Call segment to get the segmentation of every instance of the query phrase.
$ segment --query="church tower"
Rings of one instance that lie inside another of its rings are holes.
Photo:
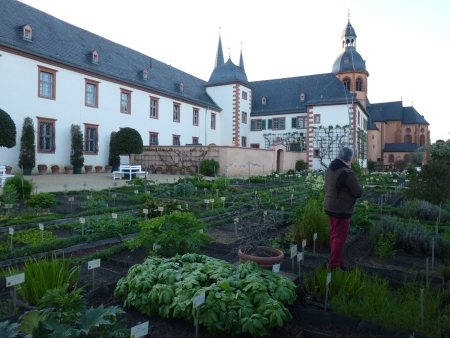
[[[355,31],[350,22],[350,15],[349,13],[348,23],[344,29],[341,36],[342,42],[342,51],[336,59],[333,65],[332,72],[342,81],[344,85],[350,92],[355,93],[365,108],[367,107],[368,79],[369,74],[366,68],[365,60],[361,56],[356,50],[356,40],[357,36]]]

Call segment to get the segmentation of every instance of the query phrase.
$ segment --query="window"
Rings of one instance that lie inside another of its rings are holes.
[[[158,110],[159,98],[151,97],[150,98],[150,118],[158,119]]]
[[[266,105],[266,100],[267,102],[266,98],[267,97],[262,97],[262,105]]]
[[[316,158],[320,158],[320,149],[313,149],[313,157]]]
[[[157,145],[159,144],[158,139],[158,133],[150,132],[150,145]]]
[[[131,91],[126,90],[121,88],[121,113],[130,114],[131,114]]]
[[[98,108],[98,82],[87,79],[85,79],[85,105],[91,107]]]
[[[241,139],[241,143],[242,147],[247,147],[247,138],[243,136]]]
[[[256,131],[265,130],[266,128],[266,120],[256,119],[252,119],[251,122],[251,131]]]
[[[297,129],[303,129],[307,128],[307,118],[306,116],[304,117],[297,117]]]
[[[320,115],[318,114],[316,115],[314,115],[314,123],[320,123]]]
[[[404,157],[404,161],[408,163],[410,162],[410,158],[409,154],[405,154]]]
[[[247,122],[247,112],[242,112],[242,123],[246,124]]]
[[[37,147],[38,149],[38,153],[50,153],[54,154],[56,149],[55,142],[55,125],[56,119],[51,119],[37,117],[38,125],[38,143]]]
[[[306,94],[302,93],[300,95],[300,101],[304,101],[305,99],[305,95]]]
[[[393,163],[394,161],[394,155],[392,154],[390,155],[389,156],[389,163]]]
[[[31,41],[32,39],[32,30],[31,26],[27,24],[23,28],[23,39]]]
[[[173,135],[173,145],[175,145],[179,146],[180,144],[180,135]]]
[[[182,83],[180,83],[179,87],[181,92],[185,91],[184,90],[184,84]]]
[[[285,128],[285,118],[275,118],[270,120],[269,121],[269,129],[278,130],[284,130]]]
[[[199,138],[197,137],[193,137],[192,140],[192,144],[197,145],[199,144]]]
[[[299,143],[290,143],[289,149],[291,150],[289,151],[298,152],[300,150],[300,146]]]
[[[84,134],[85,138],[84,142],[85,146],[85,149],[84,154],[89,155],[97,155],[98,153],[98,125],[90,124],[86,124],[85,122],[85,132]]]
[[[180,122],[180,104],[178,103],[174,103],[173,106],[173,122]]]
[[[192,121],[194,126],[198,126],[199,124],[199,110],[195,108],[193,110],[193,119]]]
[[[412,143],[412,136],[408,134],[406,135],[405,135],[404,139],[404,143]]]
[[[99,60],[99,55],[97,51],[94,51],[92,54],[92,61],[94,64],[98,64]]]
[[[54,100],[56,99],[55,95],[56,81],[56,73],[57,71],[50,69],[38,66],[39,78],[39,89],[38,96],[42,98],[45,98]]]
[[[350,91],[351,86],[351,82],[349,78],[344,78],[343,83],[346,89]]]
[[[145,80],[148,80],[148,70],[146,69],[144,69],[142,73],[143,79],[143,80],[147,81]]]
[[[356,81],[356,91],[363,91],[363,82],[361,78],[358,78]]]
[[[243,91],[242,94],[242,98],[243,100],[247,100],[247,92]]]
[[[250,148],[259,149],[260,148],[260,144],[250,144]]]
[[[425,144],[425,136],[424,135],[420,135],[420,146],[426,145]]]
[[[216,129],[216,114],[213,114],[212,112],[211,117],[211,129]]]

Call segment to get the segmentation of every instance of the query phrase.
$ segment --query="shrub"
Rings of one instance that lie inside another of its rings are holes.
[[[373,254],[381,258],[386,259],[392,258],[395,254],[396,250],[393,249],[396,242],[397,231],[395,229],[394,232],[389,232],[385,238],[384,239],[383,234],[380,234],[378,239],[375,241],[374,246],[374,250]]]
[[[31,193],[33,189],[34,184],[33,184],[32,180],[28,180],[24,179],[23,182],[23,189],[22,186],[22,176],[20,175],[15,175],[12,177],[7,179],[5,182],[4,192],[12,189],[16,191],[18,195],[18,198],[22,198],[24,195],[26,199],[30,198]]]
[[[419,200],[418,199],[405,201],[397,210],[399,216],[403,218],[419,218],[424,220],[435,221],[438,217],[441,212],[441,222],[444,223],[450,220],[450,213],[445,210],[440,210],[439,206],[433,205],[429,202],[423,200]]]
[[[115,168],[118,168],[120,165],[120,155],[114,148],[114,139],[116,132],[111,132],[110,137],[109,149],[108,164],[109,165]]]
[[[361,177],[362,173],[362,169],[360,164],[357,159],[354,159],[351,163],[351,168],[355,173],[358,177]]]
[[[36,149],[35,140],[35,136],[34,121],[29,117],[25,117],[22,128],[22,133],[20,141],[19,167],[24,168],[31,169],[35,167],[35,155]]]
[[[295,164],[295,170],[299,171],[306,170],[307,168],[307,163],[303,160],[297,160]]]
[[[33,244],[38,244],[42,243],[42,238],[44,242],[49,242],[54,241],[58,239],[58,237],[54,235],[49,231],[42,231],[35,228],[26,230],[22,230],[15,232],[13,238],[14,242],[28,245]]]
[[[84,164],[84,157],[83,152],[84,154],[83,139],[83,134],[82,134],[80,126],[72,124],[70,129],[71,139],[71,143],[70,164],[74,167],[82,167]]]
[[[215,176],[217,173],[220,167],[220,165],[216,160],[212,159],[205,159],[201,161],[200,166],[200,173],[207,176]]]
[[[43,209],[44,208],[50,208],[58,204],[55,198],[52,194],[48,193],[40,193],[32,196],[26,201],[25,200],[24,204],[31,207],[39,208]]]
[[[16,144],[16,127],[14,122],[11,118],[9,114],[4,111],[5,110],[0,109],[0,147],[13,148]]]
[[[217,189],[219,189],[221,191],[227,191],[230,186],[230,179],[226,179],[224,175],[216,179],[212,185],[212,189],[215,191]]]
[[[179,183],[181,184],[177,184],[174,189],[174,193],[176,197],[191,197],[194,193],[194,185],[193,185],[190,183]]]
[[[131,154],[141,154],[143,151],[143,143],[142,138],[139,132],[132,128],[127,127],[119,130],[115,135],[112,142],[113,144],[113,149],[115,154],[129,154],[129,164],[131,164]]]

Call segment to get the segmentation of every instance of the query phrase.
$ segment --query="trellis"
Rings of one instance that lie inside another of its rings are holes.
[[[347,125],[342,127],[338,125],[334,127],[330,125],[329,127],[320,126],[316,128],[314,127],[312,128],[313,138],[313,148],[318,149],[318,154],[316,155],[320,160],[321,165],[327,168],[327,166],[324,162],[324,159],[331,161],[335,159],[338,155],[340,149],[344,146],[349,145],[349,126]]]
[[[280,144],[284,145],[287,151],[293,151],[302,152],[306,151],[307,144],[306,143],[306,137],[305,133],[301,132],[293,131],[295,132],[279,133],[267,133],[263,134],[265,141],[265,148],[268,149],[272,146],[280,145]]]

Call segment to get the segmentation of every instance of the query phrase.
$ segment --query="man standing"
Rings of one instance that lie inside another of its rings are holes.
[[[351,147],[344,147],[339,151],[338,158],[330,163],[325,175],[325,197],[324,206],[325,212],[328,216],[330,228],[330,239],[331,251],[328,263],[331,270],[335,270],[339,266],[342,270],[346,269],[343,258],[342,251],[348,236],[350,224],[350,219],[353,213],[357,198],[363,197],[363,189],[359,183],[357,175],[351,170],[351,163],[354,152]]]

